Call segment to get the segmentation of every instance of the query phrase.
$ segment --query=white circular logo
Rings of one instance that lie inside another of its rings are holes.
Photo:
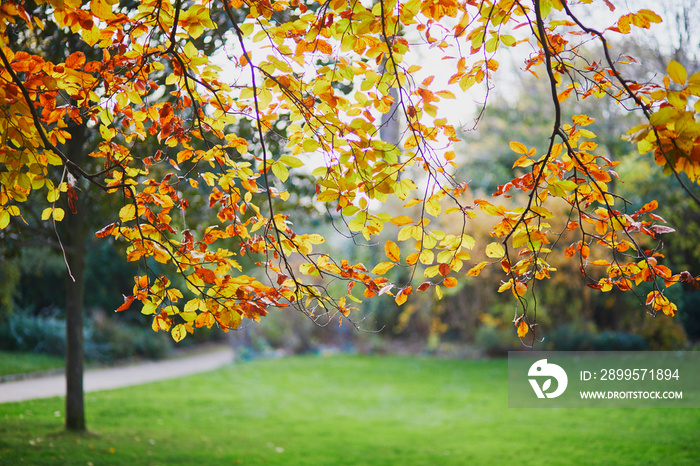
[[[545,378],[540,386],[538,379],[529,378],[529,381],[538,398],[555,398],[564,393],[568,383],[568,378],[566,372],[559,366],[555,364],[547,362],[547,359],[542,359],[535,362],[529,369],[528,376],[531,377]],[[549,392],[552,384],[552,379],[556,379],[557,383],[556,390]]]

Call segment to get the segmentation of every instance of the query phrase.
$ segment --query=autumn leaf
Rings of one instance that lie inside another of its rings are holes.
[[[675,60],[671,60],[667,66],[667,73],[670,78],[675,82],[680,85],[685,85],[687,80],[687,72],[684,66]]]
[[[95,236],[99,238],[107,237],[108,236],[112,233],[116,226],[116,223],[111,223],[95,233]]]
[[[76,51],[67,58],[65,63],[66,67],[73,69],[79,69],[83,67],[86,62],[86,55],[81,51]]]
[[[483,268],[490,263],[485,261],[484,261],[471,268],[467,273],[468,276],[478,276]]]
[[[399,248],[397,244],[390,240],[385,243],[384,248],[386,256],[391,260],[395,262],[400,262],[401,253]]]
[[[392,268],[395,266],[394,262],[382,262],[378,264],[372,269],[372,273],[378,275],[382,275],[384,274]]]
[[[700,73],[688,77],[686,65],[671,59],[660,83],[638,81],[621,64],[638,63],[623,46],[614,58],[603,53],[611,37],[639,28],[643,34],[662,17],[648,9],[610,17],[611,27],[592,33],[584,20],[614,9],[611,2],[582,2],[574,12],[558,1],[523,5],[500,1],[495,8],[474,7],[480,2],[409,1],[396,3],[330,1],[313,8],[309,2],[154,2],[121,4],[115,0],[49,1],[49,7],[29,10],[19,1],[0,7],[1,128],[0,229],[11,239],[25,222],[28,236],[39,219],[52,223],[64,220],[66,206],[76,214],[84,193],[95,192],[79,214],[95,237],[119,242],[118,250],[143,269],[119,312],[139,302],[154,331],[168,331],[177,342],[198,327],[238,328],[244,318],[257,323],[270,311],[295,306],[348,316],[356,284],[368,299],[394,292],[397,305],[405,304],[414,290],[436,289],[428,299],[442,299],[444,288],[455,288],[473,247],[484,251],[488,260],[472,265],[465,275],[493,281],[473,285],[512,293],[518,306],[525,294],[560,282],[573,271],[591,279],[591,288],[604,292],[647,286],[657,291],[646,304],[650,312],[676,313],[664,290],[681,279],[652,252],[651,238],[678,229],[650,211],[663,207],[654,201],[640,207],[624,197],[624,173],[605,153],[590,126],[596,118],[580,113],[584,99],[601,107],[634,102],[650,110],[625,136],[639,153],[639,164],[694,181],[700,178],[700,135],[693,115],[700,113]],[[542,127],[531,124],[523,93],[505,92],[527,129],[520,143],[503,137],[519,129],[481,123],[493,147],[469,146],[493,155],[504,148],[516,154],[509,174],[489,200],[479,193],[494,173],[509,169],[494,157],[467,177],[468,150],[461,148],[467,134],[449,123],[444,101],[470,106],[472,97],[455,89],[511,87],[497,73],[504,49],[522,43],[532,46],[520,72],[535,74],[550,91],[538,106],[555,108]],[[208,46],[221,24],[232,24],[230,54],[214,59]],[[31,240],[53,244],[72,234],[67,223]],[[386,260],[354,250],[359,243],[383,245]],[[418,35],[435,53],[415,66]],[[585,45],[593,55],[583,62],[575,51]],[[517,323],[520,337],[538,322]],[[335,231],[353,241],[341,244],[331,236]],[[434,307],[420,301],[410,313]],[[439,69],[432,69],[434,57],[442,57]],[[399,263],[406,271],[390,273]]]
[[[115,312],[120,312],[125,310],[129,308],[135,299],[137,297],[133,296],[127,296],[129,297],[124,296],[124,303],[115,310]]]
[[[187,333],[186,328],[184,324],[178,324],[173,327],[171,331],[171,335],[173,339],[177,342],[179,342],[183,340],[187,335]]]
[[[119,213],[119,217],[122,222],[127,222],[136,218],[136,207],[132,204],[127,204],[120,209]]]
[[[505,254],[505,250],[500,243],[493,242],[488,244],[486,248],[486,253],[487,257],[497,259],[501,259]]]
[[[443,284],[447,287],[450,288],[454,287],[458,284],[458,280],[454,277],[447,277],[443,280]]]
[[[528,333],[529,329],[527,324],[524,319],[520,319],[519,323],[517,325],[517,333],[518,337],[522,338]]]
[[[514,141],[510,141],[510,146],[511,150],[519,154],[526,154],[528,153],[527,148],[524,144]]]
[[[415,223],[414,222],[414,220],[410,217],[406,215],[401,215],[391,219],[391,223],[397,226],[402,226]]]

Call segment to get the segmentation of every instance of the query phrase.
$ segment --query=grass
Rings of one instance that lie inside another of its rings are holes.
[[[86,405],[89,427],[98,434],[81,436],[62,432],[63,400],[58,398],[0,405],[0,464],[153,465],[187,464],[350,465],[415,465],[516,464],[521,465],[642,464],[697,465],[700,458],[700,411],[691,409],[547,410],[507,408],[506,360],[466,361],[403,357],[334,356],[330,357],[299,357],[237,364],[209,373],[130,388],[87,394]]]
[[[64,367],[64,359],[61,357],[35,353],[13,352],[0,351],[0,376],[10,375],[49,370],[56,369]]]

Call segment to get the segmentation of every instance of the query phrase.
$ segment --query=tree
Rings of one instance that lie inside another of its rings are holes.
[[[200,326],[237,329],[243,317],[258,321],[271,309],[295,308],[316,320],[337,316],[355,324],[352,312],[362,299],[390,293],[400,306],[414,293],[456,286],[461,276],[477,276],[486,266],[504,271],[498,291],[510,290],[519,306],[514,321],[518,336],[538,339],[536,311],[526,297],[555,272],[546,258],[555,252],[577,261],[590,286],[605,292],[614,288],[632,292],[645,281],[653,288],[639,299],[652,313],[676,314],[664,291],[677,282],[698,283],[690,272],[671,272],[653,242],[673,231],[655,211],[657,202],[634,206],[614,192],[615,162],[596,149],[590,116],[574,112],[579,99],[609,99],[640,115],[641,123],[626,136],[700,203],[688,185],[697,182],[700,164],[694,102],[700,94],[700,77],[671,60],[662,85],[628,80],[623,70],[634,58],[612,52],[607,37],[648,28],[662,19],[650,9],[620,13],[606,0],[605,21],[584,19],[602,9],[588,0],[478,1],[429,0],[354,2],[144,0],[140,2],[50,0],[37,6],[10,0],[0,7],[0,124],[4,135],[0,153],[0,231],[22,225],[22,206],[30,196],[44,201],[43,220],[52,223],[81,216],[81,181],[120,201],[112,221],[94,234],[126,242],[126,260],[139,262],[142,271],[118,312],[138,304],[156,331],[169,331],[177,342]],[[552,128],[541,155],[521,142],[509,142],[515,157],[513,179],[498,189],[499,196],[522,190],[524,205],[510,210],[484,199],[465,202],[466,182],[455,177],[457,131],[439,111],[445,103],[495,85],[501,49],[529,50],[523,69],[548,82]],[[370,242],[383,232],[392,236],[382,247],[385,257],[370,267],[324,251],[325,238],[294,221],[294,213],[283,207],[290,198],[290,172],[314,181],[308,188],[338,229],[359,242]],[[62,60],[49,57],[29,38],[50,26],[66,32],[80,45]],[[477,208],[493,217],[492,242],[479,246],[487,259],[465,267],[476,244],[468,232]],[[579,232],[579,241],[560,245],[548,221],[554,214],[549,204],[560,199],[570,206],[566,230]],[[98,169],[74,156],[71,124],[91,129],[89,158],[99,163]],[[438,79],[410,61],[412,50],[425,45],[441,61]],[[381,122],[402,121],[405,127],[398,143],[380,139]],[[446,234],[430,223],[445,216],[462,225],[460,234]],[[203,208],[217,214],[211,224],[192,222]],[[391,283],[388,271],[406,267],[405,282]],[[272,152],[269,135],[279,133],[287,145]],[[401,201],[402,214],[382,209],[391,200]],[[341,295],[330,293],[329,282],[345,282]],[[579,52],[584,45],[600,55],[592,61]],[[243,261],[250,261],[260,272],[243,273]],[[211,53],[211,45],[221,43],[227,53]],[[605,256],[591,257],[592,246],[607,251]],[[416,276],[416,265],[424,265],[423,279]],[[440,75],[450,78],[438,87]],[[254,127],[253,136],[240,128]]]

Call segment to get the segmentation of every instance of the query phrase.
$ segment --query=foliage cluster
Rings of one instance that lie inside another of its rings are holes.
[[[599,292],[634,292],[650,314],[678,312],[666,289],[680,283],[697,286],[698,278],[688,271],[672,271],[655,245],[661,236],[675,231],[658,212],[659,202],[627,200],[615,191],[618,162],[599,149],[591,115],[578,111],[577,100],[608,101],[639,110],[642,121],[625,135],[638,151],[680,183],[699,206],[686,182],[697,183],[700,173],[700,126],[695,120],[700,78],[672,59],[660,83],[628,80],[623,69],[635,59],[611,53],[608,37],[650,27],[662,18],[650,9],[619,12],[609,0],[604,1],[611,14],[601,23],[589,19],[599,6],[588,0],[381,1],[371,4],[343,1],[143,0],[139,2],[47,0],[31,4],[9,0],[0,11],[0,125],[4,135],[0,152],[0,227],[3,237],[16,238],[28,220],[27,199],[42,199],[38,221],[50,226],[85,215],[80,206],[88,186],[120,204],[95,236],[123,241],[127,260],[140,263],[121,311],[137,305],[156,331],[166,331],[178,342],[199,327],[237,328],[244,318],[257,321],[272,309],[297,309],[314,320],[351,319],[362,299],[388,295],[401,307],[413,295],[431,291],[438,297],[490,269],[498,292],[511,294],[519,307],[512,322],[519,338],[539,339],[536,289],[557,275],[556,257],[565,257]],[[452,143],[458,141],[457,128],[439,113],[442,104],[475,89],[492,90],[504,49],[528,50],[523,69],[548,83],[551,128],[540,149],[513,139],[508,146],[515,155],[511,180],[497,188],[497,198],[464,200],[467,182],[457,177],[458,161]],[[324,235],[308,230],[285,208],[299,179],[307,179],[314,206],[355,243],[376,241],[383,234],[380,251],[367,265],[348,254],[330,255]],[[425,45],[443,60],[446,84],[410,62],[415,43]],[[403,119],[405,127],[398,142],[381,139],[381,114]],[[49,30],[65,32],[67,48],[57,55],[46,53],[41,40]],[[71,151],[76,127],[91,133],[88,163]],[[472,233],[479,211],[488,219],[490,241],[478,244]],[[213,45],[227,47],[225,69],[209,55]],[[596,50],[595,60],[583,56],[583,47]],[[432,336],[440,332],[440,323],[431,318]],[[385,208],[389,200],[401,205],[398,212]],[[555,211],[563,203],[568,207],[563,218]],[[398,282],[390,279],[392,271],[401,269]],[[278,136],[275,152],[269,134]]]

